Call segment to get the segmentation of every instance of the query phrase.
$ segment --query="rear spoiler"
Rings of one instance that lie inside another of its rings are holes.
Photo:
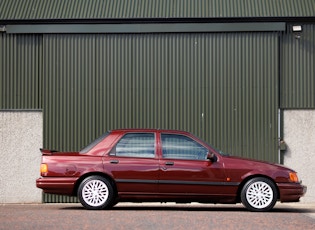
[[[51,155],[56,152],[59,152],[56,150],[51,150],[40,148],[40,150],[43,156],[44,155]]]

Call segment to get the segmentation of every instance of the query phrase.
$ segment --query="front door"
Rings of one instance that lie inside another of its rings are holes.
[[[224,168],[221,162],[212,162],[207,159],[207,155],[210,150],[190,137],[184,135],[161,133],[161,139],[162,151],[160,164],[160,168],[159,191],[161,195],[178,197],[191,196],[214,195],[221,194],[226,180]]]

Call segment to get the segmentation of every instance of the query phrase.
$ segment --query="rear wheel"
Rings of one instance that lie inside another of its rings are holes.
[[[253,211],[268,211],[272,209],[276,203],[278,194],[277,189],[274,183],[270,180],[266,178],[261,177],[257,177],[250,180],[245,184],[241,192],[241,200],[243,204],[248,210]]]
[[[113,203],[115,199],[113,186],[111,184],[108,180],[100,176],[90,176],[83,180],[80,185],[78,189],[78,196],[79,200],[84,207],[88,209],[98,210],[112,207]]]

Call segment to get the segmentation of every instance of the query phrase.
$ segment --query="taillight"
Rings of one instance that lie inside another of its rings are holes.
[[[299,182],[298,177],[296,172],[290,172],[289,175],[290,181],[293,182],[298,183]]]
[[[40,171],[41,175],[43,175],[47,173],[48,171],[48,166],[49,165],[42,163],[40,167]]]

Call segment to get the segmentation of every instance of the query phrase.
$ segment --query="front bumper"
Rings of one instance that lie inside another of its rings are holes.
[[[74,187],[76,182],[78,178],[74,177],[41,177],[36,180],[36,186],[41,189],[42,189],[44,193],[58,194],[63,195],[74,195]]]
[[[301,197],[304,196],[307,191],[307,187],[299,183],[278,183],[277,185],[279,189],[280,195],[280,201],[283,202],[298,202]]]

